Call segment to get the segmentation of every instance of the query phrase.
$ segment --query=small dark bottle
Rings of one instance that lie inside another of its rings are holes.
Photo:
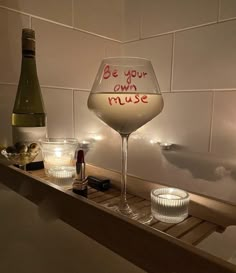
[[[72,190],[73,192],[82,196],[87,197],[87,192],[88,192],[87,188],[88,182],[86,177],[85,176],[85,165],[84,156],[84,152],[83,150],[79,150],[77,155],[76,170],[77,177],[74,180],[72,186]]]

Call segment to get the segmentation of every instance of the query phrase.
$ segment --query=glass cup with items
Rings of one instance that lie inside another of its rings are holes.
[[[40,152],[40,147],[38,143],[30,143],[18,142],[13,146],[9,146],[5,149],[2,150],[1,153],[5,158],[13,164],[19,165],[19,168],[23,170],[26,170],[26,164],[28,164],[32,162]]]

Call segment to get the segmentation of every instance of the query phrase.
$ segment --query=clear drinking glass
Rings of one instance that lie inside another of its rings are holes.
[[[121,193],[120,202],[116,209],[122,214],[132,218],[137,218],[138,214],[129,207],[126,196],[127,170],[127,159],[128,139],[130,134],[158,115],[162,111],[164,104],[160,90],[151,62],[146,59],[131,57],[118,57],[114,58],[109,58],[102,60],[88,100],[88,108],[94,112],[102,121],[115,130],[121,135],[122,143],[122,159],[121,182]]]
[[[40,140],[39,143],[41,147],[44,164],[44,169],[46,175],[58,178],[67,178],[75,173],[75,169],[73,173],[71,168],[74,164],[75,153],[78,146],[78,140],[74,138],[46,138]]]

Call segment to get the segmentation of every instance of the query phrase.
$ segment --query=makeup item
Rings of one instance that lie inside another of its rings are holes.
[[[110,187],[110,179],[104,177],[100,177],[88,176],[88,185],[93,188],[97,189],[99,191],[105,191],[109,189]]]
[[[72,191],[75,193],[84,197],[87,197],[87,191],[88,193],[87,186],[88,183],[86,178],[84,181],[82,181],[78,179],[74,179],[72,187],[73,187]]]
[[[77,154],[76,169],[77,179],[81,180],[82,182],[85,178],[85,167],[84,152],[83,150],[79,150]]]
[[[88,181],[85,175],[85,165],[84,156],[84,152],[83,150],[79,150],[77,154],[76,169],[76,178],[73,180],[72,189],[73,192],[82,196],[87,197],[87,187]]]

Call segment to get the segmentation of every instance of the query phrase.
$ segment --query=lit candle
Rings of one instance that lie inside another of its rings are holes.
[[[78,141],[76,139],[68,138],[47,138],[49,139],[41,140],[40,143],[43,157],[45,173],[48,175],[54,176],[48,171],[56,167],[69,167],[73,166],[75,153],[76,150],[78,145]],[[68,174],[63,170],[59,170],[61,171],[60,177],[64,177],[67,178]]]
[[[63,167],[56,166],[58,167],[53,167],[49,169],[49,174],[53,176],[53,177],[60,178],[70,178],[75,175],[76,171],[76,167],[74,166],[61,166]]]
[[[172,223],[177,223],[183,221],[188,215],[188,211],[189,197],[188,193],[182,190],[174,188],[161,188],[159,189],[155,189],[151,191],[151,208],[154,218],[163,222]]]
[[[65,166],[72,165],[72,159],[73,159],[71,155],[69,154],[62,154],[64,153],[60,150],[56,148],[53,152],[48,155],[44,157],[44,167],[47,169],[57,166]]]

